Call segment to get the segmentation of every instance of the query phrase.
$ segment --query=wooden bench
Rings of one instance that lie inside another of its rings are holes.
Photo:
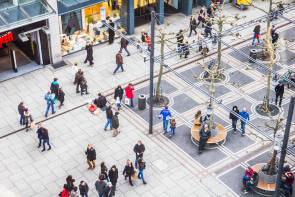
[[[222,142],[226,138],[227,134],[227,133],[224,127],[219,124],[216,124],[216,125],[218,128],[218,135],[214,136],[215,137],[210,137],[207,142],[209,144],[214,144]],[[198,126],[194,124],[194,125],[191,129],[191,135],[195,140],[200,141],[199,130],[200,132],[200,126]]]
[[[276,184],[269,184],[262,182],[259,178],[258,183],[256,187],[257,188],[260,190],[271,192],[275,192],[275,190]],[[252,169],[258,173],[260,170],[266,163],[261,163],[257,164],[253,166],[252,165]]]

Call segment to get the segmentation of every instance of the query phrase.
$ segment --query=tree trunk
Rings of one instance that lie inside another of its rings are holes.
[[[219,36],[218,42],[218,46],[217,51],[218,49],[217,65],[217,69],[220,69],[221,59],[221,47],[222,47],[221,43],[219,39],[221,39],[221,35],[223,28],[223,21],[221,17],[222,17],[222,12],[220,11],[218,18],[219,18],[218,25],[218,38]]]
[[[277,150],[274,150],[271,160],[269,162],[269,168],[267,172],[267,175],[274,175],[275,173],[275,163],[277,154]]]
[[[211,72],[210,74],[209,72],[211,81],[210,90],[210,96],[213,97],[215,92],[214,85],[215,77],[213,73],[212,73],[214,71],[209,71]],[[210,100],[210,105],[212,109],[212,112],[210,116],[209,127],[210,130],[214,129],[213,128],[214,122],[213,115],[214,117],[213,112],[213,101],[211,97]]]
[[[157,84],[156,95],[156,102],[160,102],[161,96],[160,94],[161,82],[163,71],[164,54],[164,43],[165,33],[162,32],[161,35],[161,59],[162,65],[161,63],[160,68],[158,76]]]

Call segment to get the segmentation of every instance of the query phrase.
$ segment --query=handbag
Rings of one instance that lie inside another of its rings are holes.
[[[136,170],[135,170],[132,176],[134,180],[135,179],[137,178],[137,174]]]
[[[126,105],[130,105],[130,99],[129,98],[125,98],[125,103]]]

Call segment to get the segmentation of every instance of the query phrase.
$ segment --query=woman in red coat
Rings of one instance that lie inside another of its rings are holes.
[[[131,105],[129,106],[134,107],[133,100],[134,96],[133,93],[134,87],[130,82],[129,85],[125,88],[126,98],[130,99],[130,103]]]

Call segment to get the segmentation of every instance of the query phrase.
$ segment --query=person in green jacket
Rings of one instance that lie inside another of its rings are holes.
[[[113,137],[116,137],[120,131],[118,130],[119,126],[119,119],[118,118],[119,112],[116,112],[114,116],[112,118],[112,126],[114,129]]]

